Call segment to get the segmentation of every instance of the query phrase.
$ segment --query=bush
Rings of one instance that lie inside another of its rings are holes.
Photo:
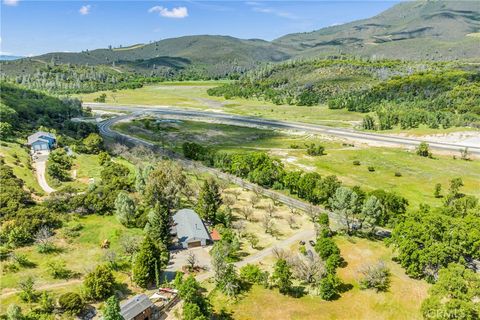
[[[65,267],[65,262],[63,261],[52,261],[47,264],[47,268],[50,275],[51,276],[55,279],[68,279],[72,276],[72,272]]]
[[[361,271],[363,277],[360,281],[360,289],[367,289],[371,288],[376,290],[378,292],[383,291],[387,291],[390,285],[390,278],[391,274],[389,269],[385,265],[383,262],[379,262],[377,265],[368,266]]]
[[[315,143],[310,143],[312,144],[307,145],[307,154],[311,156],[319,156],[324,155],[325,147],[320,145],[317,146]]]
[[[85,277],[84,284],[87,297],[96,300],[101,300],[106,298],[112,295],[114,288],[116,284],[114,276],[111,270],[108,266],[104,265],[98,265],[95,270],[91,272]]]
[[[338,295],[338,282],[339,282],[336,276],[332,274],[327,274],[327,276],[320,280],[319,285],[319,293],[321,298],[328,301],[335,299]]]
[[[362,165],[361,164],[359,160],[354,160],[353,163],[353,165],[358,166]]]
[[[368,169],[369,172],[374,172],[375,170],[376,169],[372,166],[369,166]]]
[[[395,172],[394,176],[395,174],[395,177],[401,177],[402,176],[401,172]]]
[[[61,309],[65,312],[70,313],[74,315],[78,315],[79,314],[83,311],[84,307],[84,303],[80,295],[76,293],[72,292],[68,292],[63,294],[59,297],[58,303]]]
[[[340,251],[338,247],[335,243],[332,238],[326,237],[327,238],[322,238],[318,239],[315,245],[315,250],[323,260],[325,260],[332,255],[339,255]]]
[[[248,264],[240,268],[240,276],[243,281],[254,284],[264,284],[268,282],[268,272],[266,272],[262,271],[257,265],[250,264]]]

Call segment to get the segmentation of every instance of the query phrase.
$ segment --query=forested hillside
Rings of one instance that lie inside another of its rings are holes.
[[[398,124],[403,128],[415,128],[424,123],[432,128],[456,126],[478,125],[480,116],[480,72],[469,64],[455,63],[428,63],[406,62],[395,60],[381,60],[349,59],[342,57],[338,58],[291,61],[280,64],[267,66],[247,73],[238,82],[211,89],[207,93],[215,96],[252,98],[263,99],[279,104],[285,104],[307,106],[326,104],[332,109],[346,108],[350,111],[376,112],[376,120],[367,115],[364,125],[366,129],[390,129]]]
[[[280,62],[290,59],[321,57],[344,55],[366,58],[390,58],[411,61],[445,61],[462,59],[475,60],[479,58],[478,47],[480,32],[480,7],[473,1],[418,1],[401,3],[374,17],[306,33],[290,34],[270,42],[257,39],[239,39],[228,36],[199,35],[167,39],[145,44],[137,44],[126,47],[108,48],[77,52],[57,52],[44,54],[39,56],[0,63],[0,78],[33,88],[63,93],[81,93],[118,88],[135,88],[151,81],[215,79],[224,78],[236,79],[248,71],[272,62]]]

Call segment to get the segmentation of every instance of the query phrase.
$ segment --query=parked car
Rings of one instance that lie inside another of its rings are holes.
[[[300,245],[305,245],[305,241],[301,240],[299,242]]]
[[[315,241],[311,240],[309,240],[309,243],[311,246],[315,246]]]

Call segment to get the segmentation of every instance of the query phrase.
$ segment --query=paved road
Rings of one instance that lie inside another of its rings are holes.
[[[45,156],[41,155],[37,160],[34,160],[34,165],[38,182],[41,188],[48,194],[49,194],[56,191],[56,190],[50,187],[47,182],[46,179],[45,173],[46,169],[46,164],[47,160]]]
[[[324,134],[372,144],[381,144],[411,148],[415,147],[424,140],[402,137],[356,131],[351,129],[339,128],[334,128],[320,125],[276,120],[265,119],[256,117],[250,117],[231,114],[190,109],[183,109],[175,107],[161,106],[148,106],[140,105],[132,106],[112,105],[89,103],[83,105],[85,106],[100,110],[131,112],[138,114],[153,114],[164,115],[172,117],[179,117],[212,120],[224,123],[247,126],[259,126],[276,129],[292,130],[320,134]],[[443,143],[432,141],[427,141],[433,150],[446,151],[453,153],[459,153],[460,150],[468,147],[470,153],[474,155],[480,155],[480,145],[466,145],[447,143]]]

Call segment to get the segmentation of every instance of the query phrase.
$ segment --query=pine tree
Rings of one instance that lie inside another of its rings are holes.
[[[222,203],[222,199],[220,194],[218,185],[215,180],[206,180],[203,185],[201,189],[198,202],[196,208],[197,212],[206,220],[215,224],[216,220],[216,215],[219,208]]]
[[[116,296],[112,295],[106,302],[103,311],[103,319],[106,320],[124,320],[123,316],[120,313],[120,307],[119,302]]]
[[[147,235],[144,239],[140,247],[139,251],[136,255],[134,259],[133,270],[133,279],[136,284],[143,288],[146,288],[150,285],[155,283],[156,279],[156,266],[159,261],[161,268],[162,256],[162,252],[152,239]]]
[[[290,291],[292,284],[292,273],[290,269],[290,267],[285,259],[279,259],[276,263],[275,262],[274,271],[272,275],[272,278],[275,283],[278,287],[280,292],[284,294],[288,293]]]
[[[150,238],[156,242],[161,243],[164,247],[168,247],[169,242],[170,238],[170,225],[171,227],[170,215],[168,209],[164,207],[157,203],[149,212],[147,216],[147,223],[145,226],[145,232]]]

